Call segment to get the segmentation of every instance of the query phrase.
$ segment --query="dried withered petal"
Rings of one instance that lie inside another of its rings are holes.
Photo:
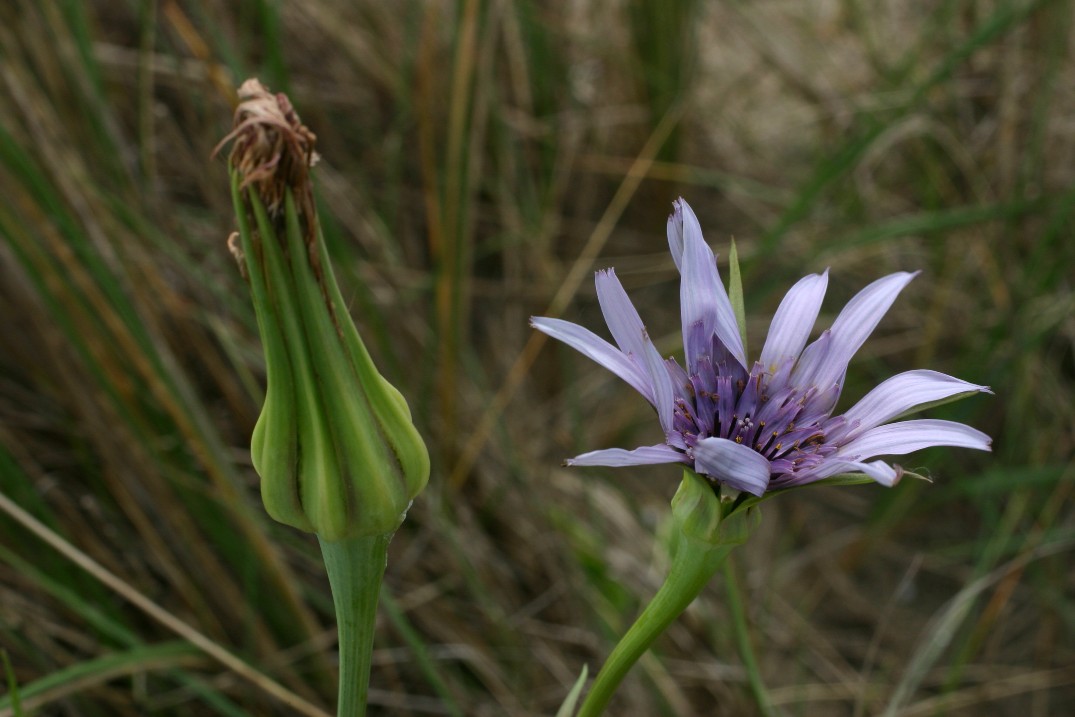
[[[229,142],[233,142],[228,161],[240,176],[240,188],[253,187],[270,215],[275,218],[282,216],[286,191],[290,188],[294,195],[300,214],[307,218],[313,217],[313,202],[308,170],[316,164],[318,156],[314,149],[316,135],[303,124],[287,97],[282,93],[273,94],[256,78],[245,80],[238,90],[239,104],[235,113],[232,131],[214,148],[214,154]]]

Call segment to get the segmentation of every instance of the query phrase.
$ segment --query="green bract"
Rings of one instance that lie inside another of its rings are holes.
[[[672,514],[678,528],[679,535],[686,539],[696,541],[714,548],[743,544],[760,522],[760,509],[755,506],[720,499],[711,483],[690,469],[684,469],[681,484],[672,500]]]
[[[246,267],[266,356],[267,386],[265,403],[253,433],[251,450],[254,466],[261,478],[261,492],[268,513],[279,521],[332,540],[393,532],[400,525],[413,498],[424,488],[429,474],[428,454],[402,395],[377,371],[348,313],[332,272],[325,245],[315,220],[301,219],[292,192],[287,190],[282,218],[271,219],[255,189],[240,189],[240,178],[233,171],[232,186]],[[304,235],[302,222],[314,225]]]

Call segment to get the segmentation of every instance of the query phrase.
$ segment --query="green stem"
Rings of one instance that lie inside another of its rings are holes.
[[[681,541],[673,558],[668,577],[652,600],[614,649],[599,673],[576,717],[596,717],[601,714],[626,674],[660,634],[689,606],[720,567],[735,545],[713,545],[681,535]]]
[[[380,588],[386,565],[388,544],[393,536],[389,534],[351,538],[334,541],[319,538],[333,596],[338,626],[339,662],[339,695],[337,713],[338,717],[363,717],[366,713],[366,707],[376,615]]]
[[[765,717],[771,717],[775,714],[762,678],[751,643],[747,627],[747,619],[733,563],[730,559],[724,566],[725,585],[737,644],[757,706]]]

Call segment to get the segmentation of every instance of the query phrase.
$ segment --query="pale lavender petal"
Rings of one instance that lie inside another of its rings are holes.
[[[693,403],[694,399],[692,391],[692,385],[689,377],[686,372],[678,363],[674,358],[670,357],[664,360],[665,367],[670,377],[673,390],[673,399],[674,403],[680,401],[687,403]]]
[[[713,333],[742,366],[747,366],[740,333],[732,306],[718,273],[714,254],[704,240],[698,220],[686,202],[680,198],[676,204],[676,217],[682,223],[683,249],[681,267],[681,306],[683,334],[685,341],[687,367],[693,367],[698,356],[709,353],[708,340]],[[690,338],[700,334],[692,328],[700,322],[704,330],[701,334],[703,342],[697,344]]]
[[[641,359],[644,346],[643,337],[644,325],[636,309],[612,269],[596,272],[595,280],[598,300],[605,320],[612,335],[621,350],[625,353],[632,354]]]
[[[698,442],[694,449],[695,465],[696,470],[736,489],[757,496],[763,495],[769,483],[770,473],[770,462],[759,453],[744,445],[723,438],[709,437]]]
[[[951,446],[990,451],[991,439],[985,434],[973,428],[956,422],[933,419],[920,419],[891,424],[870,429],[840,448],[836,457],[846,460],[858,461],[881,455],[900,455],[935,446]]]
[[[782,301],[773,318],[760,358],[762,366],[771,373],[775,373],[778,367],[787,359],[796,360],[802,353],[818,315],[827,288],[828,274],[827,270],[822,274],[816,274],[804,277],[792,287]]]
[[[589,330],[576,324],[559,319],[540,317],[532,317],[530,322],[533,327],[573,348],[623,379],[650,402],[654,404],[654,393],[649,375],[635,361]]]
[[[769,374],[768,379],[765,383],[765,394],[771,398],[775,395],[779,394],[790,389],[789,383],[796,360],[785,359],[782,363],[778,364],[773,371]]]
[[[851,438],[908,412],[916,407],[951,397],[962,393],[977,392],[989,392],[988,387],[973,384],[939,372],[928,370],[912,370],[892,377],[878,385],[843,415],[847,423],[846,437]],[[838,440],[844,437],[829,433],[830,440]]]
[[[779,483],[778,487],[787,487],[815,482],[836,475],[846,473],[863,473],[879,483],[889,487],[894,486],[903,472],[882,461],[863,462],[837,459],[827,461],[808,473],[801,475],[791,474],[786,481],[774,481],[774,485]]]
[[[851,359],[873,331],[902,290],[918,273],[898,272],[875,281],[859,292],[843,309],[831,327],[832,344],[824,362],[812,381],[816,385],[823,386],[835,383],[844,373]]]
[[[677,203],[674,202],[675,211],[669,217],[667,223],[667,234],[670,252],[673,258],[677,270],[682,271],[682,256],[684,247],[683,230],[683,223],[679,211]]]
[[[792,370],[789,382],[792,386],[803,389],[817,386],[817,380],[824,370],[833,347],[834,341],[831,330],[826,329],[816,340],[806,347],[798,361]]]
[[[649,374],[649,383],[653,388],[653,404],[657,411],[661,427],[666,434],[673,430],[674,390],[671,378],[663,360],[657,351],[644,327],[641,333],[644,344],[641,357]]]
[[[690,462],[686,455],[664,444],[652,446],[646,446],[631,450],[617,448],[592,451],[567,460],[565,465],[574,466],[596,466],[619,467],[638,465],[646,465],[681,462],[686,463]]]
[[[612,269],[596,273],[596,284],[598,297],[602,312],[611,333],[622,351],[648,371],[651,366],[663,361],[652,342],[647,337],[646,327]],[[651,402],[656,406],[659,399],[655,396]],[[646,385],[653,385],[652,376]],[[671,398],[669,402],[674,401],[674,390]],[[658,406],[659,414],[662,409]]]

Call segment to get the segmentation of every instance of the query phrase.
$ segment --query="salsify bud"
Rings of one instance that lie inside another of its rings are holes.
[[[265,403],[252,435],[251,452],[266,510],[276,520],[313,533],[328,541],[393,533],[401,523],[413,498],[424,488],[429,476],[429,456],[403,396],[378,372],[355,327],[336,283],[316,214],[308,171],[316,161],[315,135],[303,125],[284,94],[272,94],[254,78],[241,85],[233,131],[220,143],[233,142],[229,157],[233,196],[242,245],[233,249],[251,289],[266,358],[267,384]]]
[[[737,504],[728,500],[722,500],[713,484],[690,469],[684,469],[681,484],[672,501],[672,515],[681,536],[713,548],[730,547],[744,543],[760,522],[760,511],[755,505]]]

